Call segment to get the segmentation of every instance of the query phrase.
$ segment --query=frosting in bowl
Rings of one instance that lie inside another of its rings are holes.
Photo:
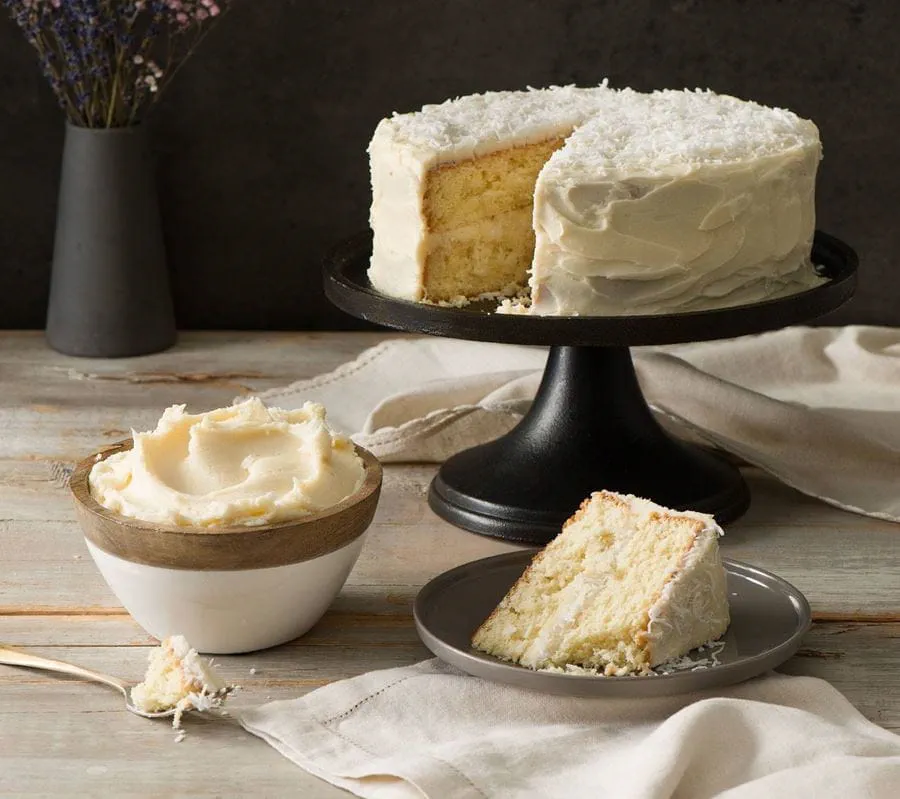
[[[132,519],[165,525],[205,527],[266,524],[299,518],[335,505],[358,490],[365,479],[365,469],[350,440],[333,432],[326,422],[325,407],[308,401],[298,410],[271,409],[256,397],[231,406],[197,414],[187,413],[183,404],[166,409],[153,432],[133,432],[133,448],[98,461],[91,470],[89,481],[92,495],[101,506]]]

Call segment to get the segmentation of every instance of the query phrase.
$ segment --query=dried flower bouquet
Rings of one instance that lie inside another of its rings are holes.
[[[218,18],[227,10],[231,0],[0,0],[38,53],[40,65],[70,123],[85,128],[121,128],[139,123]]]

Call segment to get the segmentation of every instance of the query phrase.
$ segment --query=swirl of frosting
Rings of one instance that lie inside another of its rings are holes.
[[[234,525],[258,525],[298,518],[334,505],[358,490],[364,479],[364,467],[350,440],[331,431],[323,405],[307,402],[298,410],[269,409],[260,399],[252,398],[229,407],[198,414],[187,413],[183,404],[166,409],[153,432],[133,432],[133,448],[96,462],[89,477],[92,496],[101,506],[130,518],[164,525],[210,527]]]

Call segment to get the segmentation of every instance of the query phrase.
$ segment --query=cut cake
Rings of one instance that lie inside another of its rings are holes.
[[[565,87],[467,96],[380,121],[369,147],[372,187],[370,221],[374,237],[369,276],[374,287],[387,295],[414,301],[459,304],[486,295],[510,295],[529,287],[531,301],[502,303],[501,311],[549,315],[649,314],[723,307],[782,296],[822,283],[810,261],[815,215],[815,178],[821,151],[817,126],[791,112],[704,91],[660,91],[647,94],[604,85],[594,88]]]
[[[491,655],[537,670],[578,666],[617,676],[645,673],[723,635],[730,621],[725,572],[719,556],[718,537],[723,533],[710,515],[673,511],[637,497],[602,491],[585,500],[578,512],[566,522],[561,533],[542,550],[471,639],[474,647]]]

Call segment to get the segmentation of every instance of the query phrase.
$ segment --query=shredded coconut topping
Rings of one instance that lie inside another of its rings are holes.
[[[652,174],[661,169],[680,166],[721,165],[778,155],[795,148],[817,146],[819,139],[815,124],[789,111],[702,90],[690,91],[665,90],[644,94],[615,92],[621,102],[609,101],[615,113],[599,114],[586,122],[569,138],[568,146],[556,152],[547,164],[548,173],[576,168],[582,173],[585,169],[608,170],[626,169],[633,175],[636,169]]]
[[[561,117],[570,118],[573,125],[596,108],[605,95],[613,93],[605,81],[597,88],[581,88],[569,86],[540,89],[529,88],[524,91],[504,91],[470,95],[424,106],[420,111],[413,113],[396,113],[381,124],[389,126],[395,140],[426,150],[438,150],[479,145],[491,140],[500,142],[510,138],[517,138],[550,125],[559,126]]]

